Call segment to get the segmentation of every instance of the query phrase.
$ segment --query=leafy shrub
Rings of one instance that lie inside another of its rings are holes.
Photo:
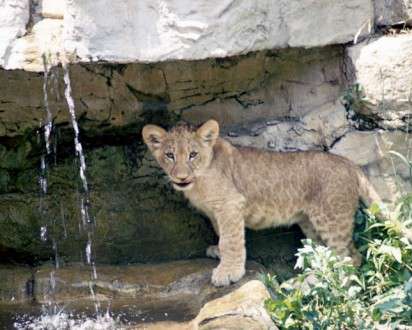
[[[279,285],[275,276],[266,275],[264,280],[272,296],[265,304],[275,323],[282,329],[375,329],[383,327],[390,329],[397,329],[401,326],[412,325],[412,240],[409,236],[412,219],[411,213],[412,197],[407,195],[399,204],[391,220],[382,221],[377,218],[381,210],[375,205],[365,212],[358,214],[358,220],[363,218],[363,228],[356,234],[359,248],[366,258],[361,268],[356,269],[351,263],[349,258],[342,258],[325,246],[316,246],[311,240],[303,240],[304,246],[298,250],[296,268],[302,269],[302,273],[296,277]]]

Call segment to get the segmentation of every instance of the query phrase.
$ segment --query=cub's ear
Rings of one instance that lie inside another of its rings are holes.
[[[209,120],[200,127],[198,128],[196,132],[202,141],[209,145],[213,146],[215,143],[219,135],[219,125],[217,121],[213,120]]]
[[[151,151],[158,149],[161,145],[161,144],[167,133],[164,129],[158,126],[154,125],[147,125],[143,127],[142,134],[144,142],[146,143]]]

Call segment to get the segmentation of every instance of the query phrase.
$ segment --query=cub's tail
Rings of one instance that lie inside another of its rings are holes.
[[[360,196],[363,202],[369,207],[372,203],[376,203],[380,205],[382,204],[382,201],[379,195],[364,173],[363,173],[361,169],[358,169],[357,172],[358,182],[359,186],[359,190]]]

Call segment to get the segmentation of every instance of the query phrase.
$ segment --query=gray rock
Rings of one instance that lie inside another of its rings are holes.
[[[369,33],[364,27],[367,22],[373,19],[373,8],[371,0],[324,1],[320,3],[309,0],[274,1],[208,1],[204,0],[195,4],[188,1],[154,2],[147,0],[137,3],[128,0],[114,3],[105,1],[87,2],[78,0],[66,2],[62,0],[48,1],[37,1],[33,3],[34,11],[29,19],[28,0],[13,0],[10,4],[4,1],[0,2],[0,7],[3,17],[1,28],[3,37],[0,41],[0,66],[9,69],[23,69],[33,71],[43,71],[42,54],[46,54],[50,64],[54,65],[62,61],[106,61],[118,63],[147,62],[155,62],[175,60],[196,60],[208,58],[220,58],[248,53],[254,51],[292,47],[303,47],[307,48],[346,43],[353,40],[356,35],[365,35]],[[30,19],[31,23],[26,32],[26,24]],[[321,20],[322,27],[318,28]]]
[[[389,26],[397,24],[405,24],[409,25],[412,24],[412,0],[374,0],[375,14],[375,24],[379,26]]]
[[[412,135],[398,131],[386,132],[388,131],[371,131],[367,132],[351,131],[341,138],[331,150],[331,152],[348,158],[363,167],[370,180],[377,190],[379,194],[386,202],[393,203],[406,192],[411,191],[409,166],[403,162],[400,158],[390,152],[392,151],[397,152],[409,158],[410,151],[412,146]]]
[[[359,85],[360,89],[358,93],[351,95],[353,104],[355,105],[353,110],[363,115],[379,119],[379,126],[384,128],[395,129],[407,129],[411,123],[410,117],[412,110],[412,34],[409,33],[392,36],[386,36],[378,37],[347,48],[347,63],[350,68],[350,83]]]

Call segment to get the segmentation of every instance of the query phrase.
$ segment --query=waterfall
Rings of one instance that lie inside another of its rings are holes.
[[[80,209],[83,228],[87,233],[87,241],[85,249],[86,260],[87,264],[91,266],[91,279],[96,281],[97,277],[97,273],[95,263],[93,256],[93,240],[95,225],[95,221],[90,215],[90,206],[89,189],[86,174],[86,163],[82,145],[80,139],[80,133],[75,110],[75,106],[73,98],[69,71],[67,63],[63,63],[64,78],[65,86],[65,91],[64,93],[70,115],[71,122],[74,133],[74,143],[76,155],[79,161],[79,175],[81,180],[82,186],[80,201]],[[99,315],[100,306],[99,302],[96,298],[93,288],[93,284],[91,280],[89,284],[90,292],[94,302],[96,314]]]

